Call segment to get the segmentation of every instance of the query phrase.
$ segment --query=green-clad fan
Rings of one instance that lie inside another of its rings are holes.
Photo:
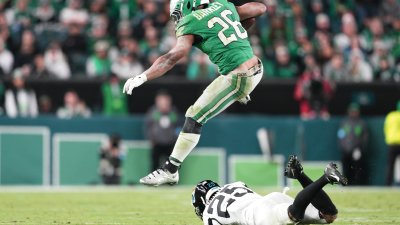
[[[201,128],[207,121],[221,112],[236,101],[244,103],[250,100],[249,95],[260,81],[263,75],[263,67],[259,59],[254,55],[248,39],[248,34],[243,26],[250,27],[255,21],[254,17],[258,16],[265,12],[266,8],[262,3],[250,2],[238,7],[225,0],[172,0],[170,4],[170,15],[176,24],[177,43],[170,51],[156,60],[150,68],[143,73],[127,80],[123,89],[124,93],[131,95],[133,89],[141,85],[146,81],[154,79],[163,75],[174,66],[177,62],[188,54],[193,45],[208,55],[211,61],[218,66],[221,76],[217,77],[205,90],[195,103],[187,110],[185,123],[169,158],[165,163],[163,167],[151,173],[139,181],[144,184],[155,186],[166,184],[176,184],[179,179],[178,169],[184,160],[197,144],[200,138]]]

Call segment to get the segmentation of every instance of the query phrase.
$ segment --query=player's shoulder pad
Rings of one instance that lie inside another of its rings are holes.
[[[177,37],[182,36],[187,34],[191,34],[191,28],[195,26],[192,24],[196,21],[193,20],[195,20],[194,16],[191,14],[190,14],[186,16],[177,24],[176,29],[176,35]]]

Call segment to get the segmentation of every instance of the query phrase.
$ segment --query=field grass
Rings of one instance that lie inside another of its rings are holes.
[[[0,224],[36,224],[40,225],[51,224],[94,224],[99,225],[104,224],[113,225],[117,224],[142,225],[198,225],[202,224],[193,212],[190,202],[191,187],[152,188],[140,187],[105,188],[106,187],[46,189],[40,188],[0,188]],[[367,225],[394,224],[400,224],[400,189],[368,188],[328,188],[328,192],[339,209],[339,217],[335,224],[363,224]],[[266,194],[271,191],[281,191],[277,189],[255,189],[261,194]],[[293,196],[298,192],[292,189],[289,194]]]

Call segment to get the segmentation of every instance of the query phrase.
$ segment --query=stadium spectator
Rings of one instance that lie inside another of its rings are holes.
[[[169,93],[161,89],[156,95],[155,100],[155,105],[150,108],[146,114],[145,131],[146,138],[150,141],[152,148],[151,159],[152,157],[152,170],[158,169],[162,162],[166,160],[171,153],[178,135],[179,117],[178,112],[172,104],[172,98]]]
[[[343,58],[343,54],[339,53],[334,53],[334,54],[330,60],[330,61],[326,63],[323,69],[324,76],[332,85],[336,82],[344,81],[347,80],[347,71],[345,65],[344,59]]]
[[[306,69],[303,73],[301,77],[297,80],[294,93],[294,98],[299,102],[300,110],[300,114],[301,118],[305,120],[312,119],[319,117],[323,119],[328,119],[330,115],[328,109],[328,103],[333,93],[333,90],[329,82],[322,77],[320,69],[316,64],[314,57],[308,54],[305,58]]]
[[[105,0],[93,0],[89,2],[89,16],[90,24],[92,25],[96,24],[100,22],[99,20],[103,20],[105,18],[103,18],[104,16],[108,17],[107,12],[107,7],[106,9],[107,1]]]
[[[359,54],[360,58],[361,56],[363,60],[366,60],[368,53],[364,51],[365,50],[361,47],[360,38],[357,36],[350,38],[350,45],[344,49],[343,53],[345,58],[347,62],[349,61],[351,57],[350,57],[353,53],[355,54]]]
[[[140,49],[143,54],[143,55],[147,60],[146,64],[150,64],[161,54],[159,48],[159,35],[157,29],[151,26],[146,28],[144,40],[140,43]],[[154,58],[153,60],[151,59]]]
[[[110,10],[110,15],[113,20],[114,21],[118,22],[126,20],[129,20],[134,17],[137,12],[138,4],[140,4],[140,2],[139,1],[119,0],[111,0],[110,5],[111,3]]]
[[[389,81],[393,81],[394,70],[395,62],[393,56],[389,54],[387,47],[382,41],[375,41],[374,44],[374,50],[369,60],[373,69],[374,75],[374,80]]]
[[[144,70],[143,66],[141,64],[135,56],[127,51],[128,50],[121,50],[118,57],[115,61],[112,62],[111,68],[111,72],[115,74],[116,74],[119,79],[128,79],[134,74],[139,74],[143,72]]]
[[[3,77],[10,74],[12,70],[14,62],[14,57],[12,53],[7,49],[6,48],[4,41],[0,38],[0,76]]]
[[[16,0],[14,5],[5,12],[6,13],[6,17],[8,22],[11,26],[12,33],[21,33],[22,30],[29,28],[31,28],[33,20],[33,18],[30,11],[29,10],[29,0]]]
[[[159,48],[162,53],[168,52],[168,50],[172,48],[176,43],[175,30],[175,26],[173,22],[169,22],[166,27],[166,31],[161,40]]]
[[[109,136],[109,140],[108,145],[100,149],[100,155],[99,172],[102,178],[103,184],[110,185],[116,185],[120,184],[121,180],[122,170],[122,154],[120,137],[117,133]]]
[[[366,184],[366,170],[365,166],[366,158],[366,150],[368,143],[368,130],[367,126],[360,116],[360,109],[358,103],[351,103],[348,108],[348,114],[346,118],[342,121],[338,131],[338,138],[342,156],[341,155],[341,160],[343,168],[343,173],[349,180],[349,185],[359,185]]]
[[[70,68],[66,58],[58,42],[54,42],[49,45],[49,46],[44,55],[44,59],[46,70],[50,73],[51,77],[51,78],[60,79],[66,79],[70,78],[71,74]]]
[[[367,29],[364,30],[361,34],[360,40],[363,51],[364,50],[368,53],[372,53],[374,50],[374,43],[379,42],[381,42],[384,48],[390,49],[392,46],[392,41],[390,37],[384,32],[384,28],[381,20],[377,17],[373,18],[371,18],[367,24]]]
[[[35,78],[43,79],[47,79],[51,77],[50,73],[47,69],[45,64],[45,60],[43,55],[39,54],[35,56],[33,64],[32,71],[30,77]]]
[[[114,74],[109,77],[108,82],[104,82],[102,86],[103,108],[103,114],[109,116],[115,116],[128,115],[128,109],[127,96],[122,93],[122,89],[123,87],[120,83],[120,79],[115,75]]]
[[[137,39],[142,39],[147,31],[149,27],[154,27],[159,29],[163,28],[168,21],[169,17],[163,12],[164,8],[163,3],[160,4],[155,1],[143,1],[142,3],[143,9],[142,11],[138,11],[134,18],[133,17],[133,22],[134,30],[136,31],[133,36]]]
[[[67,35],[66,39],[62,42],[62,47],[67,57],[70,64],[72,73],[81,73],[85,72],[85,65],[87,56],[88,42],[87,38],[83,31],[81,27],[77,25],[70,25],[67,30]]]
[[[111,69],[111,62],[109,58],[108,57],[109,44],[104,41],[100,41],[95,44],[95,53],[88,58],[86,65],[86,72],[89,78],[90,77],[106,77],[110,75]]]
[[[39,111],[40,115],[47,115],[52,114],[54,113],[52,100],[51,99],[48,95],[41,95],[39,98]]]
[[[80,99],[78,95],[75,91],[69,91],[65,93],[64,98],[64,106],[60,107],[57,111],[57,116],[60,118],[64,119],[68,119],[76,117],[81,117],[86,118],[91,116],[91,110],[86,106],[85,102]]]
[[[306,25],[307,29],[309,30],[311,34],[315,33],[315,32],[317,28],[317,21],[318,16],[324,14],[326,5],[322,0],[311,0],[309,1],[304,1],[306,2],[307,12],[309,12],[305,15]]]
[[[271,77],[282,78],[295,78],[297,75],[299,71],[297,64],[292,61],[288,51],[287,47],[283,45],[280,45],[275,48],[275,61],[273,62],[268,62],[265,66],[265,68],[267,76]]]
[[[333,55],[335,50],[331,44],[329,33],[325,32],[319,32],[315,34],[314,44],[315,46],[315,54],[317,62],[319,65],[323,65],[331,59]]]
[[[68,4],[67,7],[63,8],[60,13],[59,20],[61,23],[68,27],[71,26],[78,26],[82,28],[88,24],[89,20],[89,15],[86,9],[82,8],[82,1],[80,0],[68,0]]]
[[[57,18],[56,17],[56,13],[57,13],[52,4],[51,0],[39,0],[39,4],[33,12],[33,16],[37,24],[38,23],[42,23],[55,22]]]
[[[388,145],[388,156],[386,176],[386,185],[391,186],[393,183],[393,178],[396,159],[400,154],[400,101],[398,101],[396,110],[391,112],[386,116],[384,124],[384,132],[386,144]]]
[[[379,12],[380,5],[382,1],[370,0],[356,0],[355,3],[355,10],[357,17],[357,19],[363,24],[367,23],[368,19],[378,16]]]
[[[267,53],[268,52],[272,51],[275,47],[276,46],[283,43],[287,43],[290,38],[286,26],[283,16],[278,15],[270,18],[269,25],[270,29],[266,29],[264,34],[261,35],[262,44],[266,49]]]
[[[396,17],[392,24],[393,30],[391,31],[393,43],[393,47],[390,52],[394,57],[396,62],[400,62],[400,16]]]
[[[10,37],[10,33],[8,23],[6,19],[5,14],[0,11],[0,39],[9,47],[7,48],[11,48],[13,47],[11,38]]]
[[[390,27],[394,21],[398,18],[398,14],[400,11],[400,4],[398,1],[394,0],[383,0],[381,6],[379,14],[381,19],[386,27]]]
[[[89,31],[88,38],[88,49],[91,54],[95,49],[95,44],[101,41],[106,43],[110,46],[114,45],[114,40],[111,36],[108,31],[108,27],[109,23],[107,16],[103,15],[99,15],[101,16],[98,16],[96,21],[91,27]]]
[[[117,39],[116,45],[110,48],[109,56],[112,61],[118,60],[117,59],[121,51],[126,51],[133,55],[136,55],[138,59],[142,60],[143,57],[142,56],[141,52],[139,51],[139,47],[138,42],[134,39],[130,37],[121,37]]]
[[[12,0],[2,0],[4,1],[0,1],[0,11],[2,12],[6,10],[8,8],[9,8],[12,2]]]
[[[354,50],[349,56],[348,69],[348,75],[347,80],[355,82],[371,82],[373,79],[373,74],[372,69],[370,65],[367,61],[365,61],[364,57],[361,51]]]
[[[22,34],[21,42],[18,48],[18,52],[16,53],[15,58],[14,68],[18,68],[24,66],[31,66],[33,63],[34,56],[38,53],[38,50],[36,44],[36,38],[34,33],[30,30],[24,30]]]
[[[36,117],[38,114],[38,105],[37,101],[36,94],[33,90],[26,86],[25,81],[24,73],[26,73],[23,68],[19,69],[16,69],[13,73],[12,87],[6,90],[5,95],[5,110],[8,116],[13,118],[18,117]]]
[[[357,31],[357,25],[354,17],[353,14],[349,13],[344,13],[341,20],[342,22],[342,33],[339,33],[335,35],[334,40],[334,45],[337,51],[343,52],[343,51],[351,45],[351,39],[358,36]]]
[[[123,20],[125,21],[121,21],[118,25],[117,34],[117,40],[127,39],[132,37],[133,33],[133,30],[131,25],[129,21],[127,20]]]
[[[323,33],[327,35],[329,38],[330,39],[332,38],[331,29],[331,25],[329,17],[325,13],[321,13],[317,15],[315,19],[316,19],[316,32],[315,30],[314,34],[320,33]]]

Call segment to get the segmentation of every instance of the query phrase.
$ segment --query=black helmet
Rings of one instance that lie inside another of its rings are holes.
[[[195,212],[198,217],[202,220],[203,214],[203,212],[206,206],[207,202],[212,195],[214,193],[220,190],[220,186],[217,183],[210,180],[205,180],[198,183],[192,193],[192,204],[195,209]]]

